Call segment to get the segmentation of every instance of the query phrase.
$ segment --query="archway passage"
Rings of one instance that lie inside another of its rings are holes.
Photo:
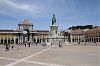
[[[14,44],[14,39],[13,40],[12,38],[11,43]]]
[[[23,43],[27,42],[28,41],[29,41],[30,34],[29,33],[29,29],[24,29],[23,32]]]
[[[11,43],[9,38],[8,40],[8,44],[10,44]]]
[[[1,39],[1,44],[3,44],[3,39]]]
[[[16,40],[16,44],[18,44],[18,37]]]
[[[39,39],[37,39],[37,43],[39,43]]]
[[[34,39],[34,43],[36,43],[36,39]]]
[[[7,39],[6,40],[5,38],[4,43],[7,43]]]

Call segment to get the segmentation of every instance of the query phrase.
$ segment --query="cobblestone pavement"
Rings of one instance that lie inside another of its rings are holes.
[[[5,51],[4,46],[2,45],[0,45],[0,66],[100,66],[100,46],[90,46],[74,45],[62,45],[62,47],[60,47],[56,44],[51,47],[52,46],[45,46],[37,45],[39,46],[33,45],[30,47],[26,47],[25,49],[24,45],[22,45],[18,48],[20,49],[18,49],[17,45],[14,45],[14,49],[12,50],[11,48],[9,51]]]

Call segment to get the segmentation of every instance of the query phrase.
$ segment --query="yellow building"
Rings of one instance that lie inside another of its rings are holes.
[[[47,38],[49,34],[49,30],[34,30],[33,28],[33,24],[31,23],[30,22],[28,19],[24,19],[24,21],[19,24],[18,25],[18,29],[16,30],[0,30],[0,42],[1,44],[8,43],[15,43],[15,44],[28,42],[37,43],[42,43],[47,41]]]
[[[0,30],[0,43],[7,43],[5,42],[10,43],[14,43],[14,30]]]
[[[85,41],[88,42],[100,42],[100,27],[95,27],[97,28],[90,29],[85,32]]]

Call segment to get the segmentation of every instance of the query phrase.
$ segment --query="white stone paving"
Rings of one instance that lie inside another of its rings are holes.
[[[41,46],[37,46],[33,45],[33,46],[29,48],[30,47],[25,48],[24,46],[21,46],[19,50],[16,48],[13,49],[15,50],[6,51],[6,52],[4,51],[3,46],[0,46],[1,47],[3,48],[1,48],[0,49],[0,61],[4,62],[1,64],[0,65],[1,66],[24,66],[24,64],[26,64],[25,66],[28,66],[26,65],[30,66],[99,66],[100,64],[100,46],[76,46],[70,45],[72,46],[64,45],[61,47],[60,47],[57,45],[53,45],[52,47],[48,46],[45,47]],[[16,56],[13,56],[14,55]]]

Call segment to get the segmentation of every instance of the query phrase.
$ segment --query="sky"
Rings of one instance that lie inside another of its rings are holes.
[[[59,30],[65,30],[72,26],[81,25],[93,25],[100,26],[100,0],[0,0],[0,29],[11,29],[16,30],[18,26],[19,23],[24,22],[22,21],[26,18],[34,25],[33,28],[33,29],[38,30],[49,30],[50,28],[51,23],[52,25],[52,18],[54,13],[56,17],[56,22],[59,27]]]

